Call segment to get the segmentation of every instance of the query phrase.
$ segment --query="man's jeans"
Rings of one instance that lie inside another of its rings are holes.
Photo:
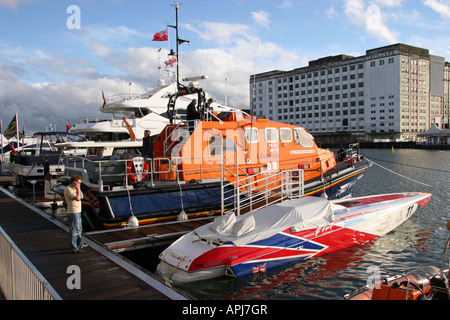
[[[73,253],[81,249],[84,245],[84,243],[81,236],[82,230],[82,224],[81,213],[68,213],[69,233],[70,249]]]

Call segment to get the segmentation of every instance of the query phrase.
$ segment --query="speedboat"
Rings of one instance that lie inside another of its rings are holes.
[[[409,218],[418,208],[422,208],[432,196],[428,193],[397,193],[337,200],[329,200],[319,197],[304,197],[275,204],[238,216],[231,212],[215,218],[212,222],[196,229],[180,238],[159,255],[161,261],[157,268],[158,273],[172,283],[184,283],[228,275],[238,277],[261,272],[296,261],[300,261],[342,249],[377,238],[393,230]]]
[[[442,263],[440,269],[432,265],[423,266],[407,272],[403,274],[391,274],[379,281],[368,281],[368,284],[349,293],[344,296],[343,300],[450,300],[450,278],[449,267],[445,268],[447,261],[447,251],[450,245],[450,235],[446,241],[443,253]],[[447,229],[450,230],[450,222],[447,222]],[[377,276],[370,279],[381,278]]]

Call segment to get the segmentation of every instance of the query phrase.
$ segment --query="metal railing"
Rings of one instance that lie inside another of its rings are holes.
[[[0,286],[7,300],[62,300],[59,295],[46,280],[42,275],[26,257],[5,232],[0,226]]]
[[[294,170],[288,170],[274,173],[268,172],[247,176],[239,180],[232,182],[227,182],[222,185],[222,195],[225,195],[227,187],[232,187],[233,193],[227,197],[222,198],[222,214],[233,210],[237,215],[246,210],[250,211],[268,206],[272,204],[288,200],[302,197],[304,194],[304,179],[303,170],[298,169]],[[224,204],[229,202],[233,203],[233,207],[225,211]]]

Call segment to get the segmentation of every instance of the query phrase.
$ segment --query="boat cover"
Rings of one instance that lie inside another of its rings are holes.
[[[266,207],[247,214],[236,217],[233,212],[227,214],[223,216],[216,218],[214,222],[201,227],[194,231],[201,238],[213,241],[231,242],[237,245],[243,245],[267,238],[291,227],[295,228],[296,232],[307,229],[322,227],[333,221],[333,211],[330,202],[324,198],[316,197],[304,197],[297,199],[288,201]]]

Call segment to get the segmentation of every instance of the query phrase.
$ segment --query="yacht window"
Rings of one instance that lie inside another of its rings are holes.
[[[136,155],[140,155],[141,153],[138,149],[134,148],[115,148],[113,152],[113,155],[123,155],[127,154]]]
[[[271,143],[278,142],[278,139],[277,132],[276,128],[265,128],[264,132],[265,134],[265,140],[266,142]]]
[[[258,129],[256,128],[245,128],[245,138],[247,143],[257,143],[259,140]]]
[[[294,136],[295,142],[303,147],[311,147],[313,146],[313,142],[312,141],[306,132],[301,128],[295,128],[294,131]]]
[[[292,140],[292,133],[291,128],[280,128],[280,138],[281,142],[291,142]]]
[[[94,157],[102,157],[103,153],[103,150],[101,148],[89,147],[87,151],[87,156]]]

